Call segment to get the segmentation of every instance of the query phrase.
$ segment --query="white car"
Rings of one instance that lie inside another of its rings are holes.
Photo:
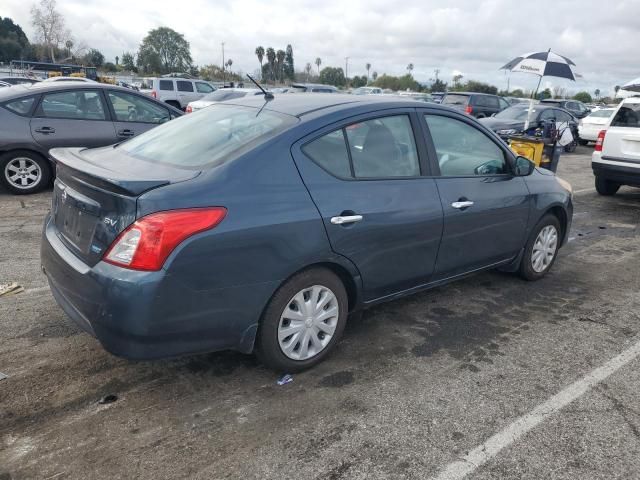
[[[599,133],[592,158],[592,167],[595,177],[596,190],[602,195],[614,195],[621,185],[626,185],[640,187],[640,97],[630,97],[623,100],[616,110],[609,123]]]
[[[579,140],[580,144],[585,145],[590,142],[594,142],[597,140],[599,132],[604,129],[605,129],[615,111],[615,108],[600,108],[596,110],[593,110],[590,114],[579,121],[578,132],[579,130]]]
[[[192,78],[170,77],[154,77],[150,78],[144,78],[140,87],[140,92],[180,109],[185,110],[188,104],[201,99],[205,96],[217,90],[216,88],[207,81]]]
[[[375,87],[359,87],[353,91],[354,96],[355,95],[382,95],[383,92],[381,88]]]
[[[202,109],[217,103],[244,97],[248,95],[259,95],[263,93],[262,91],[256,88],[223,88],[207,95],[200,100],[189,103],[186,108],[186,113],[191,113]]]
[[[93,80],[83,77],[58,76],[54,77],[50,77],[42,81],[45,82],[63,82],[61,81],[70,82],[77,82],[94,83],[98,83]]]

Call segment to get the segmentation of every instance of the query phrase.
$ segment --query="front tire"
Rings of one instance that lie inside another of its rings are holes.
[[[608,180],[600,176],[596,176],[595,181],[595,186],[596,190],[600,195],[607,196],[611,196],[616,194],[619,189],[621,185],[617,183]]]
[[[541,219],[533,230],[531,235],[526,245],[519,269],[519,273],[522,278],[529,281],[535,281],[544,277],[551,268],[556,258],[561,239],[561,226],[557,217],[551,214],[547,214]]]
[[[23,150],[19,150],[6,153],[0,156],[0,180],[5,187],[12,193],[20,195],[36,193],[49,185],[51,181],[52,174],[50,162],[40,155],[34,152]]]
[[[278,289],[270,301],[263,315],[257,337],[257,355],[265,365],[277,371],[291,373],[298,372],[309,368],[324,360],[334,348],[343,332],[348,314],[348,297],[342,281],[327,268],[313,268],[296,274]]]

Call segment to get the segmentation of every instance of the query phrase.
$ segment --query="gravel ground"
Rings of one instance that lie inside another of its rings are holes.
[[[50,201],[50,192],[20,198],[0,191],[0,283],[15,281],[25,286],[26,292],[0,299],[0,371],[10,376],[0,382],[0,479],[268,479],[418,479],[434,477],[446,467],[531,410],[640,340],[640,231],[640,191],[624,187],[617,196],[606,198],[594,193],[589,148],[579,148],[577,153],[562,157],[559,174],[575,186],[575,214],[570,243],[561,252],[552,272],[541,282],[527,283],[509,274],[489,272],[371,309],[350,323],[335,353],[319,367],[295,376],[293,383],[277,387],[275,375],[250,356],[226,352],[165,361],[131,362],[107,354],[94,339],[78,330],[65,316],[51,296],[39,268],[40,227]],[[636,358],[513,442],[469,474],[468,479],[640,479],[640,360]],[[118,396],[112,404],[97,403],[105,394]]]

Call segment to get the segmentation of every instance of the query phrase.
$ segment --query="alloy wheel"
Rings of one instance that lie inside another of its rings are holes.
[[[16,157],[8,162],[5,167],[4,172],[5,177],[12,187],[22,190],[32,189],[40,183],[42,176],[42,171],[40,166],[33,159],[26,157]]]

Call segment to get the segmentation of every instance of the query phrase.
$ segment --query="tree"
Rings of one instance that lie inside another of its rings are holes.
[[[0,62],[10,62],[11,60],[23,58],[29,54],[30,47],[29,42],[21,27],[13,22],[10,18],[4,18],[0,17]]]
[[[315,60],[315,65],[317,66],[318,72],[318,76],[320,73],[320,66],[322,62],[320,57],[317,57]]]
[[[599,89],[595,89],[594,94],[595,94],[595,98],[599,100],[600,94],[601,93]]]
[[[277,77],[281,83],[282,82],[284,81],[285,68],[284,61],[286,56],[286,52],[283,50],[279,49],[276,53],[276,65]]]
[[[276,77],[276,72],[275,68],[276,60],[276,54],[275,50],[271,47],[267,47],[266,54],[269,68],[270,76],[271,81],[275,81]]]
[[[472,80],[468,80],[462,88],[466,91],[472,92],[492,94],[495,95],[498,93],[498,89],[494,86],[489,84]]]
[[[378,77],[378,72],[376,71],[374,71],[372,75],[372,79],[374,80],[374,83]]]
[[[124,70],[132,71],[133,72],[137,72],[137,67],[136,69],[134,54],[130,52],[124,52],[122,55],[121,64]]]
[[[406,68],[409,73],[410,74],[411,74],[414,68],[414,67],[413,63],[409,63]]]
[[[35,3],[31,9],[31,22],[35,30],[38,39],[48,50],[52,62],[56,63],[56,49],[59,49],[71,36],[70,32],[65,27],[65,22],[63,17],[56,9],[56,0],[40,0],[39,7]]]
[[[84,62],[89,66],[100,67],[104,64],[104,60],[105,60],[104,56],[101,52],[96,49],[92,49],[83,57]]]
[[[446,92],[447,90],[447,83],[437,78],[432,84],[430,88],[431,92]]]
[[[367,77],[364,75],[360,76],[354,76],[351,80],[351,85],[353,88],[357,88],[362,87],[367,85]]]
[[[219,80],[223,80],[223,74],[222,69],[219,65],[215,65],[206,65],[199,69],[199,76],[208,81]],[[234,81],[238,82],[244,80],[238,74],[230,72],[226,72],[224,76],[227,80]]]
[[[262,74],[262,69],[264,56],[265,54],[265,50],[262,46],[258,46],[255,50],[255,53],[259,61],[260,65],[260,71]]]
[[[319,76],[319,83],[337,86],[344,86],[346,83],[343,68],[325,67],[320,71]]]
[[[189,43],[185,40],[184,35],[177,32],[167,27],[160,27],[149,32],[140,45],[138,53],[137,64],[146,72],[168,73],[172,72],[188,70],[192,63]]]
[[[229,73],[233,73],[231,71],[231,67],[233,64],[233,60],[229,58],[226,62],[225,65],[226,69]]]
[[[375,80],[374,85],[375,85],[381,88],[395,90],[397,91],[402,90],[404,91],[409,90],[416,91],[420,90],[420,86],[410,74],[406,74],[400,77],[399,77],[384,74]]]
[[[615,94],[617,97],[618,91],[619,91],[621,87],[618,85],[617,84],[614,88]]]
[[[461,74],[457,74],[453,76],[453,78],[454,88],[458,87],[463,77],[463,75]]]
[[[540,92],[538,92],[538,97],[540,100],[553,98],[552,97],[551,89],[547,88]]]
[[[370,74],[369,74],[371,66],[371,64],[370,63],[366,63],[365,67],[367,72],[367,83],[368,85]]]
[[[307,63],[305,66],[305,70],[306,76],[307,81],[309,81],[310,74],[312,67],[311,63]]]
[[[573,99],[584,103],[590,103],[592,102],[592,98],[590,94],[589,93],[585,91],[581,91],[574,95]]]
[[[294,62],[292,46],[289,43],[286,48],[284,71],[286,77],[291,80],[294,80],[295,69],[294,68]]]

